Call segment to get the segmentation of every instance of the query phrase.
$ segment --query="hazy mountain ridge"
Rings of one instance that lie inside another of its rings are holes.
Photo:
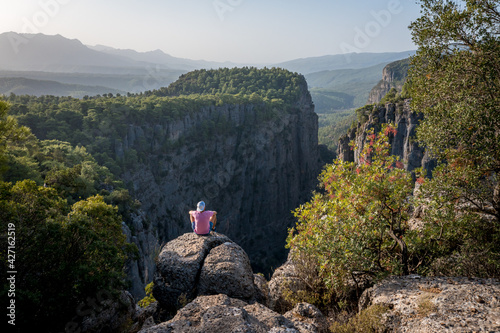
[[[118,49],[102,45],[97,45],[93,46],[87,46],[91,49],[108,54],[126,57],[135,61],[164,65],[171,69],[186,70],[192,70],[202,68],[234,67],[238,65],[238,64],[230,62],[214,62],[202,60],[194,60],[183,58],[174,57],[158,49],[156,50],[145,52],[141,52],[131,49]]]
[[[11,32],[0,34],[0,48],[2,56],[0,59],[0,69],[5,70],[41,71],[64,72],[103,72],[122,67],[133,67],[138,65],[126,58],[113,56],[90,49],[75,39],[68,39],[60,35],[51,36],[40,34],[18,34]]]
[[[281,67],[304,74],[304,75],[328,70],[349,69],[359,69],[374,66],[383,63],[387,63],[409,57],[415,53],[415,51],[406,51],[402,52],[374,53],[355,53],[332,55],[327,55],[319,57],[315,57],[303,58],[280,63],[274,65]]]
[[[159,87],[166,86],[175,81],[185,71],[175,70],[156,70],[149,73],[145,70],[141,73],[126,73],[122,74],[104,73],[73,73],[34,71],[0,71],[0,78],[25,78],[35,80],[56,81],[65,84],[72,84],[88,86],[101,86],[109,90],[116,90],[128,92],[141,92],[147,90],[155,89]],[[69,95],[73,97],[78,96]]]
[[[30,94],[35,95],[51,94],[59,96],[66,95],[79,98],[85,95],[95,95],[105,93],[129,92],[136,93],[165,87],[176,80],[179,76],[192,70],[226,67],[241,67],[246,65],[229,62],[216,62],[178,58],[159,50],[140,52],[130,49],[118,49],[103,45],[87,46],[75,39],[68,39],[60,35],[51,36],[40,34],[20,34],[9,32],[0,34],[0,77],[19,78],[48,81],[87,86],[99,86],[99,89],[87,87],[56,88],[52,83],[52,89],[48,89],[35,82],[24,81],[24,85],[14,86],[10,85],[0,93]],[[316,113],[323,113],[354,108],[364,105],[373,86],[381,79],[380,74],[382,68],[390,62],[411,56],[415,51],[404,52],[345,54],[297,59],[276,64],[269,64],[268,67],[281,67],[291,71],[305,74],[314,101],[317,106]],[[254,64],[258,68],[262,68],[263,64]]]
[[[358,69],[340,69],[316,72],[305,75],[307,81],[317,108],[316,113],[329,113],[336,110],[355,108],[363,106],[368,98],[370,90],[380,81],[382,70],[386,64],[381,63],[370,67]],[[343,103],[327,103],[332,94],[344,94],[350,97],[343,99]]]
[[[43,80],[37,80],[20,77],[8,77],[4,78],[0,77],[0,94],[8,95],[12,93],[19,95],[29,95],[40,96],[44,95],[65,96],[70,96],[78,98],[81,98],[87,95],[89,96],[100,95],[109,93],[116,94],[123,94],[127,93],[124,91],[101,86],[94,86],[75,84],[67,84],[55,81]]]
[[[228,62],[216,62],[201,60],[193,60],[174,57],[160,50],[145,52],[139,52],[131,49],[123,50],[101,45],[91,46],[86,46],[76,39],[69,39],[59,35],[29,34],[19,34],[14,32],[0,33],[0,53],[2,57],[0,61],[0,70],[17,71],[38,71],[84,73],[116,73],[119,68],[121,73],[131,73],[160,65],[162,69],[171,69],[189,71],[193,69],[248,66],[263,67],[263,64],[243,64]],[[360,69],[405,58],[414,53],[414,51],[406,51],[404,52],[347,54],[343,55],[331,55],[298,59],[280,63],[265,65],[269,67],[281,67],[291,71],[306,74],[328,70],[349,69]]]

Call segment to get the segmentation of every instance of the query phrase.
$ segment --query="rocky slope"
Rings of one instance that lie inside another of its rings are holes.
[[[218,211],[217,229],[238,242],[249,254],[252,264],[257,271],[266,271],[281,264],[287,256],[284,247],[287,228],[293,223],[291,211],[307,198],[314,187],[320,169],[317,138],[317,118],[307,86],[301,86],[302,93],[291,107],[264,112],[261,105],[239,104],[205,107],[177,121],[158,123],[149,119],[140,124],[129,124],[127,135],[115,143],[115,154],[121,156],[148,147],[148,160],[133,171],[127,171],[122,177],[136,199],[142,202],[143,216],[137,218],[130,228],[124,227],[131,240],[139,246],[141,260],[131,263],[129,271],[133,282],[132,292],[136,297],[142,297],[144,285],[151,280],[154,269],[154,258],[162,244],[190,230],[188,211],[194,209],[198,201],[203,200],[207,203],[207,209]],[[174,147],[166,152],[164,146]]]
[[[381,125],[387,123],[392,123],[396,125],[397,133],[391,140],[391,154],[399,156],[404,164],[406,170],[411,171],[422,166],[427,172],[430,175],[437,162],[429,156],[424,147],[419,146],[415,139],[416,128],[424,115],[413,111],[409,108],[409,99],[397,104],[389,103],[384,106],[374,106],[371,112],[368,116],[368,121],[363,124],[358,123],[357,128],[353,128],[345,135],[340,138],[338,147],[337,154],[342,160],[359,163],[360,154],[364,146],[367,142],[367,131],[373,127],[377,133],[381,129]],[[352,150],[348,143],[354,141],[358,149]]]
[[[132,322],[128,332],[154,333],[159,332],[220,332],[261,332],[316,333],[327,332],[331,322],[312,304],[300,303],[283,310],[275,300],[284,299],[280,286],[285,283],[290,288],[301,288],[300,284],[292,283],[298,277],[293,261],[289,261],[277,270],[269,282],[252,272],[247,254],[239,246],[224,235],[212,232],[211,236],[199,236],[192,233],[185,234],[166,244],[159,255],[154,282],[153,294],[157,301],[144,309],[137,308],[135,313],[128,314]],[[500,281],[493,279],[479,279],[448,277],[434,277],[426,278],[415,275],[400,277],[390,277],[363,292],[359,302],[360,311],[375,305],[380,305],[385,308],[382,317],[384,332],[429,333],[434,332],[498,332],[500,328]]]
[[[409,64],[409,58],[393,62],[385,66],[382,73],[382,80],[375,85],[370,92],[367,104],[374,104],[379,103],[386,94],[394,87],[400,93],[407,76]]]

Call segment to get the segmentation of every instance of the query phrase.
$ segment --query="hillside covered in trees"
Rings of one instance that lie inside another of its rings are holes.
[[[158,182],[167,177],[165,171],[158,170],[157,158],[163,156],[162,164],[174,166],[179,158],[189,159],[189,172],[182,167],[169,172],[185,176],[192,181],[199,167],[212,185],[229,187],[221,195],[235,196],[235,185],[217,182],[220,172],[212,162],[213,175],[205,170],[204,154],[195,153],[202,142],[206,151],[226,149],[219,142],[242,136],[240,150],[222,160],[223,171],[236,178],[246,158],[251,165],[245,167],[248,173],[256,166],[263,173],[262,162],[255,162],[260,158],[266,159],[267,150],[263,135],[274,145],[284,145],[284,139],[293,140],[300,138],[294,127],[310,122],[312,131],[302,143],[297,142],[293,147],[298,147],[311,138],[311,146],[304,146],[304,151],[315,159],[304,158],[302,172],[311,181],[317,173],[316,138],[316,120],[312,107],[302,111],[302,107],[312,105],[304,77],[276,68],[260,70],[244,68],[193,72],[185,75],[170,87],[161,90],[126,96],[110,94],[79,99],[69,97],[14,95],[0,101],[0,181],[0,213],[3,231],[15,228],[16,244],[16,257],[23,260],[15,261],[8,252],[7,237],[2,237],[2,279],[10,262],[17,271],[16,301],[23,310],[17,317],[19,330],[23,329],[22,321],[37,324],[43,332],[62,329],[65,323],[81,320],[74,312],[80,302],[101,292],[112,298],[118,297],[120,290],[129,287],[123,264],[143,260],[154,260],[155,243],[150,253],[144,253],[141,244],[126,244],[123,221],[132,235],[136,234],[138,210],[146,207],[146,213],[162,214],[169,213],[157,207],[163,204],[152,199],[150,191],[144,207],[125,187],[137,191],[136,186],[151,186],[151,181],[142,184],[129,178],[132,174],[143,175],[151,167]],[[288,197],[281,200],[288,212],[298,204],[298,199],[309,185],[292,171],[288,172],[297,182],[291,184]],[[162,220],[169,224],[158,231],[147,218],[140,223],[152,237],[165,236],[176,225],[183,232],[188,230],[182,226],[182,217]],[[150,124],[165,126],[165,133],[153,143],[148,139]],[[261,175],[242,177],[255,191],[259,191]],[[194,118],[191,126],[180,132],[171,126]],[[233,208],[249,218],[260,219],[253,203],[254,216],[245,213],[244,207]],[[196,201],[200,199],[196,186],[180,187],[184,193],[196,192]],[[267,236],[260,235],[261,239],[247,239],[246,246],[255,246]],[[245,188],[245,200],[252,203],[255,194]],[[278,161],[284,165],[296,166],[287,159],[301,157],[294,155]],[[130,133],[139,133],[145,128],[145,135],[132,138]],[[184,202],[178,213],[185,214],[184,207],[191,202]],[[2,298],[8,294],[8,287],[1,290]],[[256,150],[249,140],[253,140],[262,150]],[[208,112],[222,116],[203,116]],[[285,233],[283,229],[281,238],[284,244]],[[240,227],[232,226],[235,234]],[[221,228],[225,219],[221,213]],[[120,180],[128,173],[127,181]],[[280,246],[276,251],[285,252]]]
[[[39,139],[55,139],[69,142],[75,146],[83,146],[103,165],[116,174],[122,172],[123,167],[131,167],[137,160],[146,158],[143,154],[136,155],[134,151],[120,159],[115,157],[115,140],[119,140],[127,134],[128,124],[139,124],[145,119],[159,123],[174,121],[196,113],[200,108],[228,104],[253,104],[259,109],[263,118],[273,117],[273,108],[292,107],[294,102],[307,86],[303,77],[281,69],[233,68],[235,69],[205,70],[195,71],[184,75],[168,87],[139,94],[126,96],[109,94],[101,96],[78,99],[69,97],[16,95],[12,93],[6,100],[11,104],[10,111],[20,124],[28,127]],[[205,133],[214,130],[214,126],[223,131],[229,131],[223,118],[219,124],[206,124]],[[167,150],[172,148],[168,146],[162,147]]]

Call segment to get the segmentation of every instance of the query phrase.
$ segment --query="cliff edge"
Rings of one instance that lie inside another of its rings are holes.
[[[136,326],[142,326],[141,333],[166,332],[263,332],[294,332],[298,333],[315,332],[326,332],[326,320],[319,310],[310,304],[302,303],[283,315],[272,310],[266,306],[267,293],[264,284],[258,282],[261,277],[253,274],[248,257],[243,249],[224,235],[213,232],[208,236],[199,236],[193,233],[187,233],[171,241],[164,246],[159,254],[154,281],[153,295],[157,301],[147,319],[145,313],[149,310],[144,310]]]
[[[406,100],[399,103],[388,103],[382,106],[378,105],[369,110],[368,119],[364,124],[358,123],[357,127],[350,129],[348,133],[339,139],[337,154],[341,160],[346,161],[359,163],[360,155],[368,141],[367,138],[367,131],[373,127],[376,133],[380,131],[382,124],[389,123],[395,124],[397,132],[395,136],[390,139],[391,151],[391,155],[399,156],[404,164],[406,170],[411,171],[421,167],[426,170],[428,175],[431,175],[433,169],[436,165],[436,160],[432,158],[426,150],[416,142],[416,129],[423,118],[422,114],[411,110],[409,104],[410,100]],[[357,149],[352,149],[349,143],[354,140]]]

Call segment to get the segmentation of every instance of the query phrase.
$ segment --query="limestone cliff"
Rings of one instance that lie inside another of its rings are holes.
[[[391,63],[384,67],[382,74],[382,78],[376,86],[371,89],[367,103],[368,104],[374,104],[379,103],[386,94],[394,87],[398,92],[401,92],[404,83],[406,79],[409,65],[409,58],[401,60]]]
[[[430,158],[424,147],[419,146],[415,139],[416,128],[422,119],[423,114],[412,111],[409,106],[409,99],[397,104],[389,103],[384,106],[374,106],[368,116],[368,120],[363,124],[358,123],[357,128],[353,128],[345,135],[340,138],[337,153],[340,158],[345,161],[352,161],[359,163],[360,154],[364,146],[367,142],[367,131],[373,127],[377,133],[380,129],[382,124],[387,123],[394,123],[397,128],[397,134],[391,140],[391,154],[399,156],[404,164],[406,170],[412,171],[419,167],[423,167],[430,174],[436,163],[434,159]],[[349,144],[353,140],[359,149],[352,150]]]
[[[290,106],[263,112],[260,104],[229,104],[203,107],[176,121],[161,124],[149,118],[138,124],[129,124],[126,136],[116,141],[115,152],[118,157],[136,151],[141,154],[140,147],[147,147],[147,158],[136,169],[124,173],[123,178],[133,196],[142,202],[143,217],[135,219],[134,225],[126,230],[131,240],[139,246],[141,260],[131,263],[129,271],[133,281],[132,293],[140,298],[144,285],[151,280],[154,269],[154,258],[161,245],[183,233],[191,231],[188,211],[195,209],[197,201],[204,200],[207,204],[207,209],[218,211],[217,230],[227,235],[238,243],[249,254],[254,270],[264,272],[282,263],[287,258],[284,247],[287,228],[292,225],[292,210],[307,199],[315,184],[320,169],[317,136],[318,125],[313,103],[304,81],[299,98]]]

